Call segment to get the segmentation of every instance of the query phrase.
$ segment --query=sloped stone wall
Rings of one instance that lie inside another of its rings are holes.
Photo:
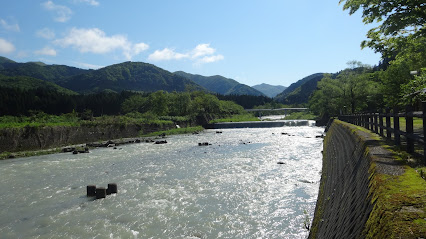
[[[314,219],[310,233],[309,238],[365,238],[363,231],[368,218],[373,208],[369,195],[370,172],[369,172],[371,161],[367,150],[368,142],[363,139],[357,132],[355,128],[352,129],[343,123],[335,120],[331,125],[324,140],[323,165],[320,191],[316,207]]]

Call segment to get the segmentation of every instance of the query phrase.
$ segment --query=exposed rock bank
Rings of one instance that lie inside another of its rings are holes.
[[[5,152],[12,152],[47,149],[70,145],[80,144],[105,140],[136,137],[142,133],[146,134],[158,131],[162,131],[176,128],[176,124],[170,124],[156,125],[152,124],[140,125],[130,124],[128,125],[109,125],[87,126],[82,126],[76,127],[72,126],[38,127],[10,128],[4,129],[0,129],[0,153]],[[184,127],[184,122],[179,124]]]

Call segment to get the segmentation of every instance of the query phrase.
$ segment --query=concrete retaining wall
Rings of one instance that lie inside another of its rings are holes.
[[[331,126],[324,140],[323,165],[320,191],[316,207],[315,215],[309,238],[365,238],[363,231],[373,206],[369,197],[369,179],[370,175],[369,171],[371,162],[370,156],[367,152],[368,142],[363,139],[355,128],[351,128],[343,123],[334,121]]]

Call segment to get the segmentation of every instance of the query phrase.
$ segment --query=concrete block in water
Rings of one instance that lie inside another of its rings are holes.
[[[88,185],[87,188],[87,197],[92,197],[96,196],[96,186],[94,185]]]
[[[101,188],[96,188],[96,199],[98,199],[105,198],[106,196],[106,189],[103,187],[99,187]]]
[[[118,190],[117,189],[117,184],[113,183],[109,183],[111,184],[108,184],[107,193],[107,195],[114,194],[116,194]]]

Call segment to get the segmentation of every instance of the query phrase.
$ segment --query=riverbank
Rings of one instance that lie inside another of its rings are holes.
[[[114,144],[121,144],[138,141],[145,141],[147,137],[151,137],[162,134],[190,133],[202,130],[202,126],[194,127],[192,122],[179,122],[179,129],[175,123],[165,124],[136,124],[120,125],[114,124],[108,125],[86,126],[53,126],[35,127],[13,128],[6,128],[0,129],[0,159],[41,155],[62,152],[64,147],[74,148],[82,150],[87,147],[91,148],[94,145],[103,145],[110,141]]]
[[[421,172],[425,170],[425,166],[415,168],[409,166],[406,159],[386,145],[380,137],[361,128],[336,120],[332,124],[324,140],[323,163],[322,175],[318,199],[309,238],[423,238],[426,234],[426,182],[421,176]]]

